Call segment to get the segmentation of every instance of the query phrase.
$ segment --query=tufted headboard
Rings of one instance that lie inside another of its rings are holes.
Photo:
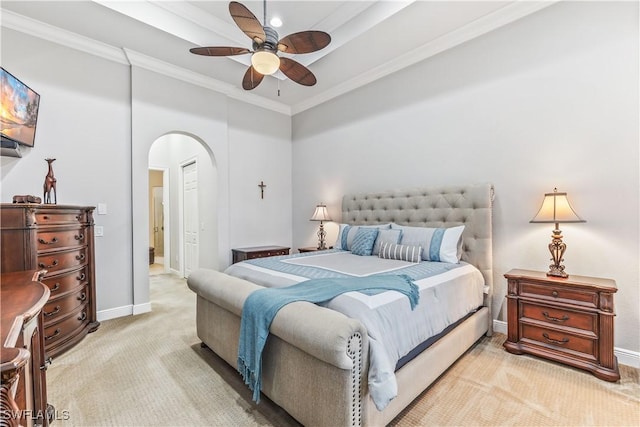
[[[342,205],[342,222],[355,225],[370,225],[392,222],[401,225],[424,227],[450,227],[464,224],[465,228],[462,237],[462,260],[476,266],[483,275],[491,298],[493,287],[492,256],[492,206],[494,191],[492,184],[479,184],[477,185],[432,187],[374,193],[367,193],[344,195]]]

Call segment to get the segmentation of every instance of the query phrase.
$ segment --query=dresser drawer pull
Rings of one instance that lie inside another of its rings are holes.
[[[84,239],[84,235],[82,234],[78,234],[80,235],[76,235],[73,237],[77,240],[82,240]]]
[[[61,308],[60,306],[56,306],[54,310],[50,312],[43,312],[44,316],[50,316],[54,315],[59,312]]]
[[[40,365],[40,370],[47,370],[49,365],[51,365],[53,361],[52,358],[53,357],[48,357],[45,361],[43,365],[41,367]]]
[[[76,277],[77,280],[81,281],[85,280],[86,276],[86,274],[85,273],[81,273],[81,275]]]
[[[48,266],[47,267],[44,263],[40,263],[38,264],[40,268],[51,268],[57,266],[59,263],[57,259],[55,260],[54,260],[52,264]]]
[[[78,298],[77,296],[77,300],[81,301],[82,302],[86,301],[87,297],[86,293],[84,291]]]
[[[57,237],[52,237],[54,238],[50,241],[47,241],[41,238],[38,239],[39,243],[44,244],[54,244],[58,242],[58,241]]]
[[[557,298],[559,294],[558,293],[558,292],[554,290],[553,292],[552,290],[552,296],[556,298]]]
[[[44,220],[48,220],[49,218],[49,216],[45,215],[42,217]]]
[[[57,291],[60,287],[60,283],[55,283],[55,285],[51,288],[51,292],[53,292]]]
[[[80,316],[77,319],[77,320],[82,321],[86,320],[87,316],[86,312],[82,312]]]
[[[61,332],[61,331],[58,327],[51,336],[45,336],[44,340],[49,340],[54,338],[60,334]]]
[[[548,314],[548,312],[544,311],[546,312],[542,312],[542,314],[547,320],[558,323],[563,322],[564,322],[570,319],[567,315],[563,315],[562,318],[553,317]]]
[[[542,333],[543,337],[547,340],[547,342],[554,344],[561,345],[567,344],[569,341],[569,339],[568,338],[564,338],[561,340],[559,340],[551,339],[547,333]]]
[[[77,255],[75,258],[78,260],[84,260],[85,258],[85,254],[79,254],[81,255]]]

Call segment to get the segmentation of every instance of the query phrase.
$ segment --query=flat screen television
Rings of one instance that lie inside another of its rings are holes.
[[[1,112],[0,121],[0,133],[3,140],[7,139],[22,145],[30,147],[34,147],[36,126],[38,114],[40,95],[3,68],[0,67]]]

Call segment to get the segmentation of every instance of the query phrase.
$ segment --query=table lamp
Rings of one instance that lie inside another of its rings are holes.
[[[329,215],[325,204],[321,203],[316,206],[316,207],[311,219],[311,221],[320,221],[320,225],[318,233],[317,233],[319,240],[317,248],[318,250],[322,250],[327,249],[325,240],[326,234],[323,225],[323,221],[332,221]]]
[[[568,223],[587,222],[578,216],[569,203],[566,192],[559,193],[555,187],[553,193],[546,193],[542,205],[537,213],[530,223],[555,223],[555,228],[552,235],[552,241],[548,246],[553,262],[550,266],[550,270],[546,274],[549,276],[561,277],[565,278],[569,276],[565,271],[565,266],[561,264],[564,261],[563,256],[566,250],[566,245],[562,240],[561,230],[559,228],[559,223]]]

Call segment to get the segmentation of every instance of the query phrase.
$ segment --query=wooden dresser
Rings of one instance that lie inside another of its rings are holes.
[[[258,246],[256,247],[252,247],[240,248],[232,249],[233,263],[251,259],[275,256],[285,255],[289,255],[290,247],[274,246]]]
[[[34,271],[2,273],[0,280],[1,330],[2,346],[0,360],[2,380],[0,406],[0,425],[5,426],[33,426],[38,425],[47,426],[53,417],[54,408],[47,404],[46,379],[46,370],[48,362],[45,358],[43,336],[43,319],[42,310],[48,299],[50,292],[48,288],[38,281],[40,272]]]
[[[511,270],[504,276],[508,279],[507,300],[507,314],[508,336],[504,346],[508,352],[519,354],[528,353],[592,372],[598,378],[609,381],[616,381],[620,378],[616,356],[614,354],[614,294],[617,290],[614,280],[570,275],[568,278],[551,277],[542,272],[523,270]]]
[[[47,271],[41,280],[50,290],[50,297],[43,310],[44,324],[44,344],[47,357],[55,357],[78,343],[87,333],[95,331],[99,326],[96,316],[93,221],[93,207],[34,204],[2,204],[0,214],[1,233],[0,237],[1,265],[2,273],[38,269]]]

